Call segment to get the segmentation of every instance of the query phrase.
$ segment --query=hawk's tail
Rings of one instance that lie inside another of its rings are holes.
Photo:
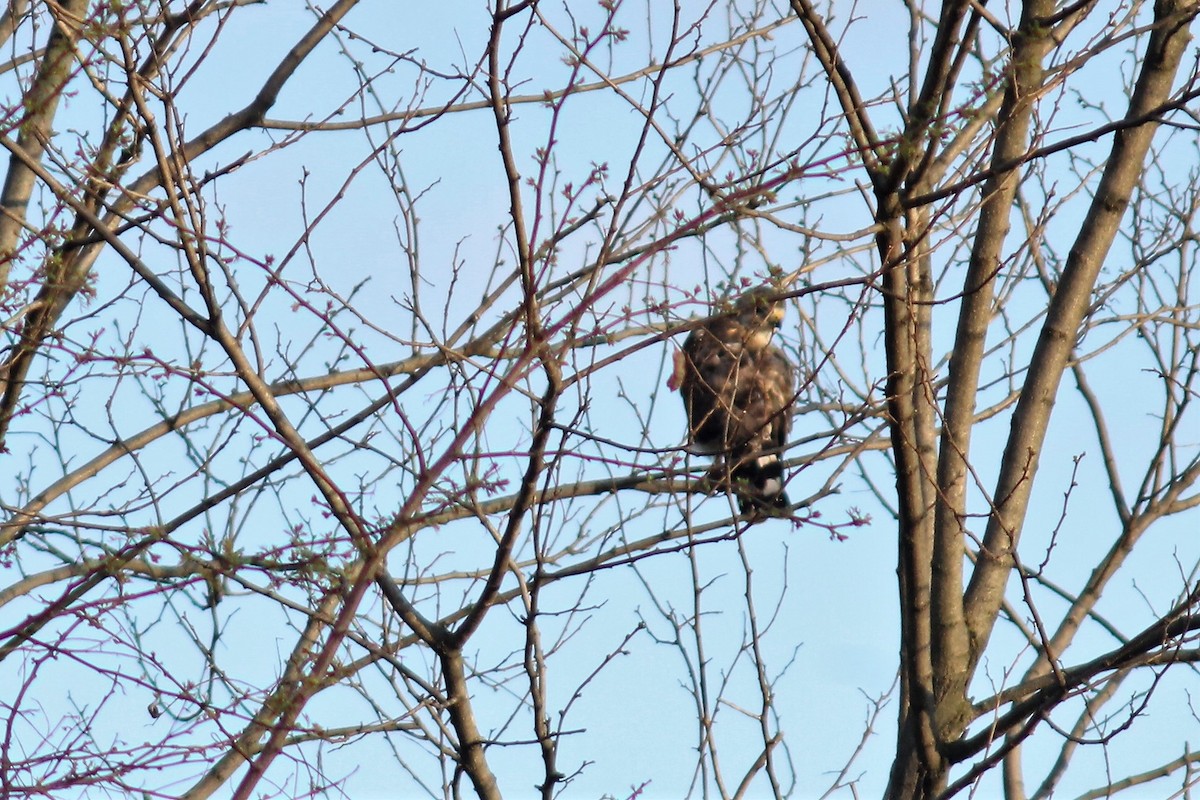
[[[790,502],[784,490],[784,475],[783,462],[777,453],[751,454],[737,459],[731,473],[732,481],[737,494],[740,513],[746,514],[755,511],[762,513],[776,513],[790,507]]]

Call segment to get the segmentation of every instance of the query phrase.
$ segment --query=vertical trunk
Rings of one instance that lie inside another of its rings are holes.
[[[933,665],[931,659],[930,599],[932,530],[929,449],[924,445],[929,433],[923,412],[930,406],[922,400],[927,384],[924,366],[928,364],[928,307],[917,300],[930,289],[919,257],[905,250],[899,208],[892,208],[895,213],[878,239],[885,265],[884,284],[885,334],[888,364],[888,403],[893,455],[897,473],[899,549],[898,573],[901,604],[901,702],[897,752],[905,755],[894,762],[888,797],[918,796],[940,766],[934,727]]]
[[[931,318],[934,298],[931,265],[926,243],[931,218],[928,209],[905,209],[904,196],[923,185],[938,141],[930,132],[947,109],[948,93],[954,84],[963,38],[969,3],[947,1],[941,9],[927,69],[909,109],[907,126],[886,180],[875,180],[881,234],[877,238],[884,272],[883,283],[891,449],[896,466],[899,584],[902,644],[900,655],[901,697],[897,750],[890,775],[887,798],[933,797],[946,785],[947,767],[941,748],[946,724],[945,697],[939,695],[934,600],[937,596],[935,580],[936,436],[936,392],[932,377]]]

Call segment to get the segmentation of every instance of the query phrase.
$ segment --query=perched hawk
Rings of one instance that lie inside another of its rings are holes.
[[[770,512],[788,507],[781,456],[790,428],[790,407],[794,399],[794,367],[782,351],[770,341],[784,316],[784,305],[771,299],[772,288],[764,287],[746,293],[733,304],[732,312],[715,316],[693,331],[675,356],[675,368],[668,385],[681,393],[688,420],[688,437],[695,450],[721,457],[713,470],[736,491],[742,514],[754,510]]]

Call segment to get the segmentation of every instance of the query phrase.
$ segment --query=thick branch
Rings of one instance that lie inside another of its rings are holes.
[[[49,6],[54,19],[46,49],[31,87],[21,102],[25,113],[10,160],[0,200],[0,290],[6,289],[19,238],[27,218],[28,206],[36,180],[35,172],[28,166],[28,162],[40,162],[52,134],[52,126],[61,95],[72,75],[75,64],[74,44],[79,35],[80,25],[88,6],[87,0],[63,0]],[[6,28],[15,24],[9,14],[4,20]]]

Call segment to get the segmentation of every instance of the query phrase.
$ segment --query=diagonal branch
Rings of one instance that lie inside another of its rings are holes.
[[[972,641],[972,664],[977,663],[990,636],[1014,561],[1011,554],[1017,546],[1058,388],[1082,321],[1090,305],[1091,293],[1138,179],[1158,123],[1154,121],[1118,132],[1094,198],[1066,264],[1030,362],[1030,367],[1016,410],[994,493],[996,507],[990,517],[977,563],[968,585],[965,602],[966,618]],[[1197,13],[1197,0],[1163,0],[1155,4],[1157,24],[1150,35],[1142,67],[1126,116],[1137,118],[1166,102],[1191,35],[1188,27]]]

